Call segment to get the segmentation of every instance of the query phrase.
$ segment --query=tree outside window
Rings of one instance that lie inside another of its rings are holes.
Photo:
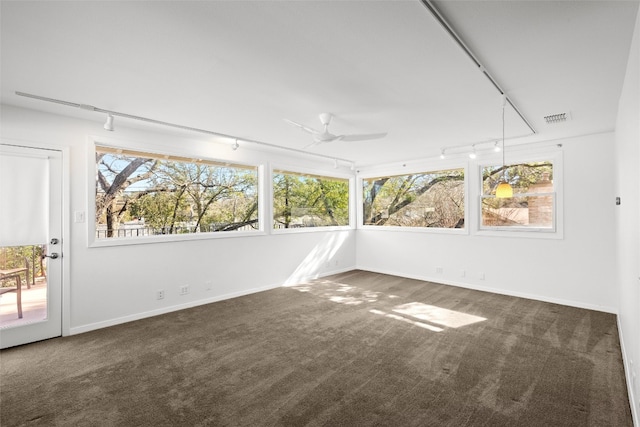
[[[334,226],[349,226],[349,183],[347,179],[304,174],[287,171],[276,170],[273,174],[273,229],[281,229]]]
[[[257,168],[240,165],[230,165],[207,160],[191,159],[103,147],[96,147],[96,205],[95,214],[97,239],[154,235],[196,233],[258,229],[258,184]]]
[[[464,202],[465,196],[465,190],[464,169],[452,169],[450,170],[425,172],[403,175],[368,178],[363,180],[363,224],[377,226],[420,227],[433,228],[464,228],[465,208]]]
[[[529,228],[552,229],[554,225],[555,211],[555,193],[553,181],[553,161],[540,161],[499,166],[486,166],[482,168],[481,227],[488,228]],[[514,191],[514,197],[503,199],[496,198],[495,191],[499,181],[503,178],[510,183]]]

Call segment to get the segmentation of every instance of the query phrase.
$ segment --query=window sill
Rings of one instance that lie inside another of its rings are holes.
[[[371,230],[387,232],[408,232],[444,234],[465,235],[469,234],[467,228],[441,228],[419,227],[386,226],[360,225],[358,229],[367,231]]]
[[[272,229],[270,234],[277,235],[292,234],[303,233],[324,232],[343,231],[347,231],[355,229],[350,226],[323,226],[321,227],[306,227],[294,228]]]
[[[506,229],[505,228],[499,229],[498,228],[492,229],[481,229],[474,233],[475,235],[479,236],[524,238],[556,239],[563,239],[563,234],[560,230],[537,228],[526,228],[518,227],[520,228]]]
[[[167,243],[187,241],[195,241],[245,237],[262,236],[267,234],[263,231],[259,230],[253,231],[243,231],[237,232],[233,231],[221,232],[197,233],[187,234],[150,236],[140,237],[129,237],[100,239],[96,239],[89,243],[90,248],[122,246]]]

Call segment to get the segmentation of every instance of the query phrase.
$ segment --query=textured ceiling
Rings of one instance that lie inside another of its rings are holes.
[[[2,103],[104,122],[103,115],[17,96],[16,91],[74,102],[303,150],[311,141],[310,136],[284,121],[288,119],[320,129],[319,113],[334,113],[330,129],[334,134],[389,132],[385,139],[353,142],[339,141],[308,148],[312,152],[348,159],[363,165],[435,156],[442,148],[484,143],[501,138],[501,94],[420,1],[181,1],[1,2]],[[613,130],[638,4],[634,1],[439,1],[434,4],[536,130],[535,135],[509,106],[506,115],[506,134],[508,145]],[[551,126],[544,123],[543,115],[569,111],[571,121]],[[116,123],[136,126],[135,122],[119,119]]]

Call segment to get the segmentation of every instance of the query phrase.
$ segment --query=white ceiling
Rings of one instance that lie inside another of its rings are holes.
[[[299,149],[311,143],[309,135],[285,122],[285,118],[320,129],[318,114],[327,111],[336,115],[329,129],[334,133],[389,133],[383,140],[352,142],[340,141],[309,148],[313,152],[355,161],[359,166],[435,156],[442,147],[459,147],[501,138],[501,94],[454,41],[419,0],[403,1],[145,1],[29,2],[1,1],[1,103],[95,120],[98,129],[105,117],[95,113],[17,96],[16,91],[73,102]],[[506,143],[513,144],[614,130],[616,112],[638,8],[638,1],[573,1],[435,1],[438,9],[536,130],[535,136],[514,111],[507,107]],[[568,111],[571,121],[547,126],[542,116]],[[136,126],[136,122],[117,117],[116,124]]]

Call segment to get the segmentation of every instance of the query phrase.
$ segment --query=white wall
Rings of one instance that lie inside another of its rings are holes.
[[[640,357],[640,172],[640,61],[639,57],[640,45],[640,13],[639,11],[632,43],[625,81],[619,104],[615,143],[617,168],[616,181],[616,195],[621,196],[621,205],[616,208],[617,230],[617,276],[620,288],[619,319],[621,338],[627,373],[627,380],[630,390],[630,400],[634,401],[633,407],[636,425],[640,425]]]
[[[563,144],[564,220],[564,238],[556,239],[480,236],[473,231],[474,215],[467,225],[471,232],[465,235],[424,232],[372,230],[364,229],[358,230],[356,249],[357,264],[359,268],[514,295],[611,312],[617,312],[618,294],[614,273],[615,256],[614,194],[613,190],[614,178],[613,133],[608,133],[555,141]],[[470,195],[469,210],[477,206],[477,199]],[[467,174],[472,174],[478,169],[471,163]],[[443,267],[442,275],[436,273],[436,267]],[[484,273],[484,280],[480,280],[480,273]],[[362,175],[372,171],[361,170]]]
[[[63,252],[71,267],[66,277],[70,311],[66,313],[68,329],[62,333],[76,333],[198,304],[281,285],[290,281],[351,269],[355,266],[355,230],[333,232],[322,231],[291,234],[266,234],[247,237],[216,238],[201,240],[108,247],[88,247],[87,223],[79,224],[68,221],[71,242],[65,242]],[[88,195],[92,188],[89,173],[89,135],[126,143],[130,141],[156,147],[160,150],[169,148],[194,155],[261,164],[276,160],[281,164],[317,169],[324,168],[327,174],[336,173],[332,162],[313,159],[292,158],[274,153],[266,154],[251,150],[245,145],[234,153],[228,145],[211,142],[206,139],[169,131],[158,133],[150,129],[127,129],[123,120],[116,119],[116,133],[104,131],[99,117],[92,113],[91,120],[83,120],[2,105],[2,122],[1,135],[3,143],[26,143],[46,147],[60,148],[67,147],[70,155],[70,199],[64,204],[68,214],[81,210],[91,215],[92,207],[88,205]],[[190,295],[178,296],[178,287],[186,284],[190,285]],[[164,300],[156,300],[155,291],[164,288],[166,296]],[[211,281],[213,289],[206,291],[206,281]]]
[[[558,239],[515,238],[477,235],[473,232],[461,235],[363,229],[337,232],[313,232],[282,235],[266,233],[262,235],[111,247],[88,248],[86,224],[68,223],[70,238],[63,249],[70,262],[66,286],[70,305],[66,333],[76,333],[198,304],[252,292],[310,277],[357,268],[394,274],[619,313],[629,384],[640,363],[640,249],[640,174],[638,83],[638,32],[636,28],[624,90],[621,98],[617,132],[562,140],[564,179],[564,238]],[[89,176],[89,136],[139,142],[163,149],[176,148],[215,158],[266,165],[270,162],[307,168],[324,169],[327,174],[335,172],[331,163],[251,150],[246,147],[234,152],[228,146],[179,133],[127,128],[119,122],[115,133],[104,132],[101,121],[77,119],[2,105],[2,142],[23,142],[44,147],[68,148],[70,196],[65,205],[68,215],[75,211],[92,212],[87,199],[92,184]],[[186,296],[178,296],[178,286],[189,283],[192,292]],[[166,299],[158,301],[154,298],[156,289],[165,289]],[[616,195],[622,196],[622,205],[614,206],[613,202]],[[443,273],[436,274],[436,267],[443,267]],[[204,289],[209,280],[214,289]],[[635,380],[635,397],[640,394]]]
[[[613,133],[563,140],[564,170],[564,239],[530,239],[486,236],[365,230],[349,231],[336,235],[331,232],[302,233],[291,235],[267,235],[112,247],[88,248],[86,224],[71,223],[71,246],[64,249],[71,255],[70,288],[70,328],[75,332],[102,326],[173,308],[282,284],[294,277],[308,277],[353,267],[466,286],[614,312],[618,305],[618,292],[613,275],[615,264],[614,194]],[[88,173],[88,135],[131,141],[143,141],[160,149],[175,146],[217,158],[263,163],[268,160],[305,167],[317,167],[320,162],[243,149],[233,152],[229,147],[200,139],[136,129],[126,129],[121,123],[113,134],[102,130],[101,122],[77,119],[6,106],[2,110],[2,136],[4,140],[26,140],[45,146],[69,147],[71,159],[69,212],[92,210],[87,201],[90,184]],[[187,296],[177,296],[177,288],[188,283],[193,291]],[[165,289],[167,297],[160,302],[155,299],[156,289]],[[204,291],[206,280],[213,283],[214,290]],[[435,267],[443,267],[443,274],[435,274]],[[328,163],[326,173],[332,173],[333,165]],[[328,266],[326,258],[332,256]]]
[[[477,235],[473,232],[461,235],[363,229],[337,232],[316,232],[280,235],[267,233],[263,235],[112,247],[88,248],[86,224],[68,223],[71,242],[65,244],[65,256],[70,257],[70,270],[66,274],[69,305],[66,333],[76,333],[198,304],[252,292],[310,277],[357,268],[393,274],[619,313],[621,335],[630,386],[640,363],[640,154],[638,28],[637,24],[615,133],[594,135],[562,140],[564,174],[564,237],[560,239],[513,238]],[[2,105],[1,142],[25,142],[44,147],[67,148],[70,156],[70,196],[65,205],[68,217],[74,211],[92,212],[87,199],[92,182],[88,174],[88,135],[126,141],[139,141],[161,148],[177,147],[214,158],[261,164],[272,162],[312,168],[325,168],[327,175],[335,172],[330,164],[273,153],[262,153],[244,148],[234,152],[227,146],[177,133],[127,128],[118,122],[116,133],[105,132],[100,121],[76,119]],[[190,295],[178,296],[178,287],[184,284],[192,286]],[[166,299],[159,301],[154,299],[157,288],[166,290]],[[632,394],[638,402],[640,380],[636,380]],[[613,202],[616,195],[622,196],[622,205],[615,207]],[[214,289],[207,291],[204,284],[211,281]],[[436,267],[443,267],[443,273],[436,274]]]

